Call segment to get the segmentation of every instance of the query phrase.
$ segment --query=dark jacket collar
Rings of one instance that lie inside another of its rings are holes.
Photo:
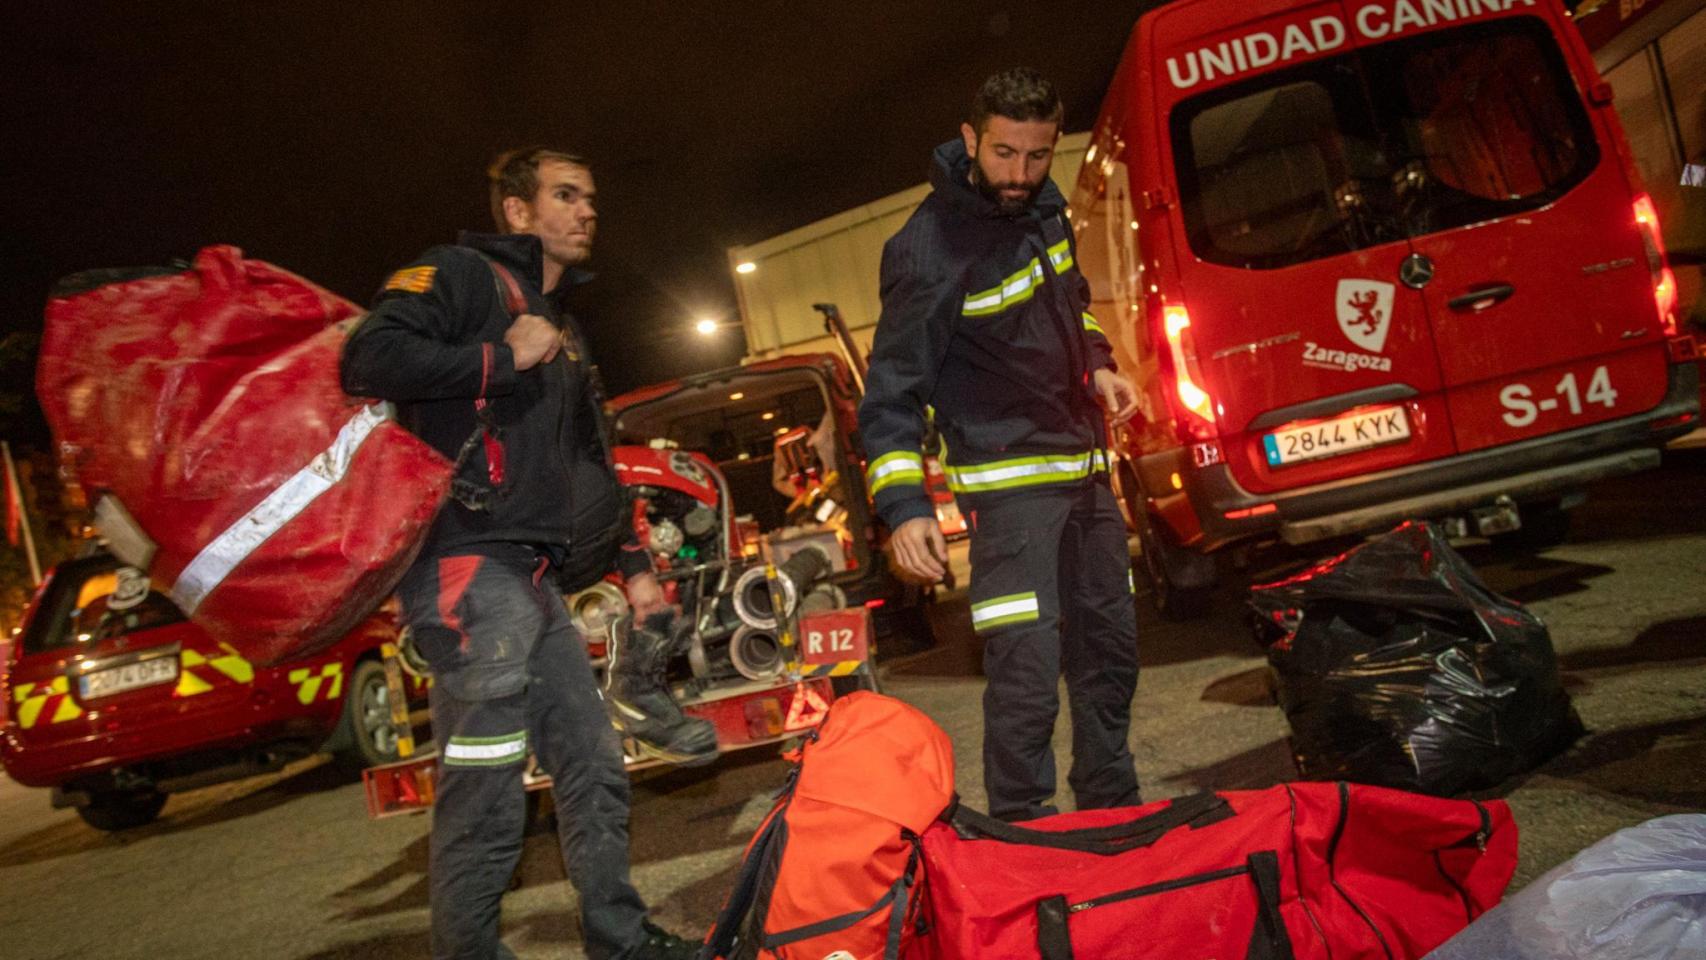
[[[485,254],[513,271],[535,290],[543,290],[543,257],[541,240],[532,234],[496,234],[461,231],[457,238],[457,245],[470,248]],[[560,301],[570,288],[589,282],[595,276],[587,271],[572,267],[566,269],[557,288],[546,293],[554,300]]]
[[[972,160],[966,150],[962,139],[956,138],[938,146],[934,151],[929,179],[935,191],[955,209],[969,216],[992,219],[1035,220],[1059,214],[1065,207],[1065,199],[1051,178],[1046,180],[1035,201],[1025,210],[1013,215],[1003,214],[995,202],[983,196],[970,182]]]

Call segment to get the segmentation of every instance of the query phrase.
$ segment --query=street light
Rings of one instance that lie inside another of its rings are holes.
[[[699,334],[707,336],[715,334],[719,326],[716,321],[709,319],[699,319],[695,325],[695,329]]]
[[[753,262],[749,261],[745,261],[738,264],[735,268],[736,272],[743,275],[753,273],[757,269],[757,265]]]

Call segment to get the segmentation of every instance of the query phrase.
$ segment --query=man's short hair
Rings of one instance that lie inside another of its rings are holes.
[[[504,211],[504,200],[509,197],[518,197],[529,203],[533,203],[539,188],[538,166],[543,162],[556,161],[572,164],[590,170],[588,162],[580,156],[569,152],[541,146],[530,146],[507,151],[497,156],[488,167],[491,209],[498,233],[508,233],[510,229]]]
[[[1014,121],[1052,121],[1058,125],[1063,117],[1063,105],[1053,84],[1039,72],[1027,67],[1015,67],[990,76],[983,84],[973,101],[970,122],[976,134],[981,135],[989,118],[998,115]]]

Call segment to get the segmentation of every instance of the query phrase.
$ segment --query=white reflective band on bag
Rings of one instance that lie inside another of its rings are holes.
[[[1035,592],[993,598],[972,605],[971,611],[974,630],[982,630],[1013,623],[1034,621],[1040,618],[1039,604]]]
[[[523,758],[527,751],[527,736],[525,730],[514,734],[497,737],[451,737],[445,748],[444,754],[447,765],[498,765],[517,761]]]
[[[881,490],[893,485],[907,483],[923,485],[924,479],[922,455],[906,451],[894,451],[876,458],[867,468],[867,481],[872,497]]]
[[[390,418],[389,404],[373,404],[356,413],[340,430],[332,444],[267,497],[208,543],[183,570],[168,594],[185,613],[192,615],[201,602],[253,551],[343,477],[358,449],[376,426]]]
[[[1098,450],[1077,455],[1025,457],[965,467],[948,467],[949,487],[955,492],[978,492],[1081,479],[1093,471],[1107,470],[1106,454]]]

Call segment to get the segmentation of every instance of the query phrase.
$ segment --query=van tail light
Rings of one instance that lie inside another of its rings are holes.
[[[1212,439],[1217,436],[1214,399],[1202,385],[1204,380],[1198,367],[1190,331],[1191,322],[1187,308],[1179,304],[1165,304],[1162,309],[1164,333],[1167,341],[1174,387],[1174,398],[1177,403],[1181,421],[1192,438]]]
[[[1635,219],[1643,241],[1651,274],[1658,313],[1667,334],[1676,334],[1675,308],[1678,298],[1677,281],[1667,262],[1659,223],[1653,203],[1649,195],[1641,193],[1634,202]]]

